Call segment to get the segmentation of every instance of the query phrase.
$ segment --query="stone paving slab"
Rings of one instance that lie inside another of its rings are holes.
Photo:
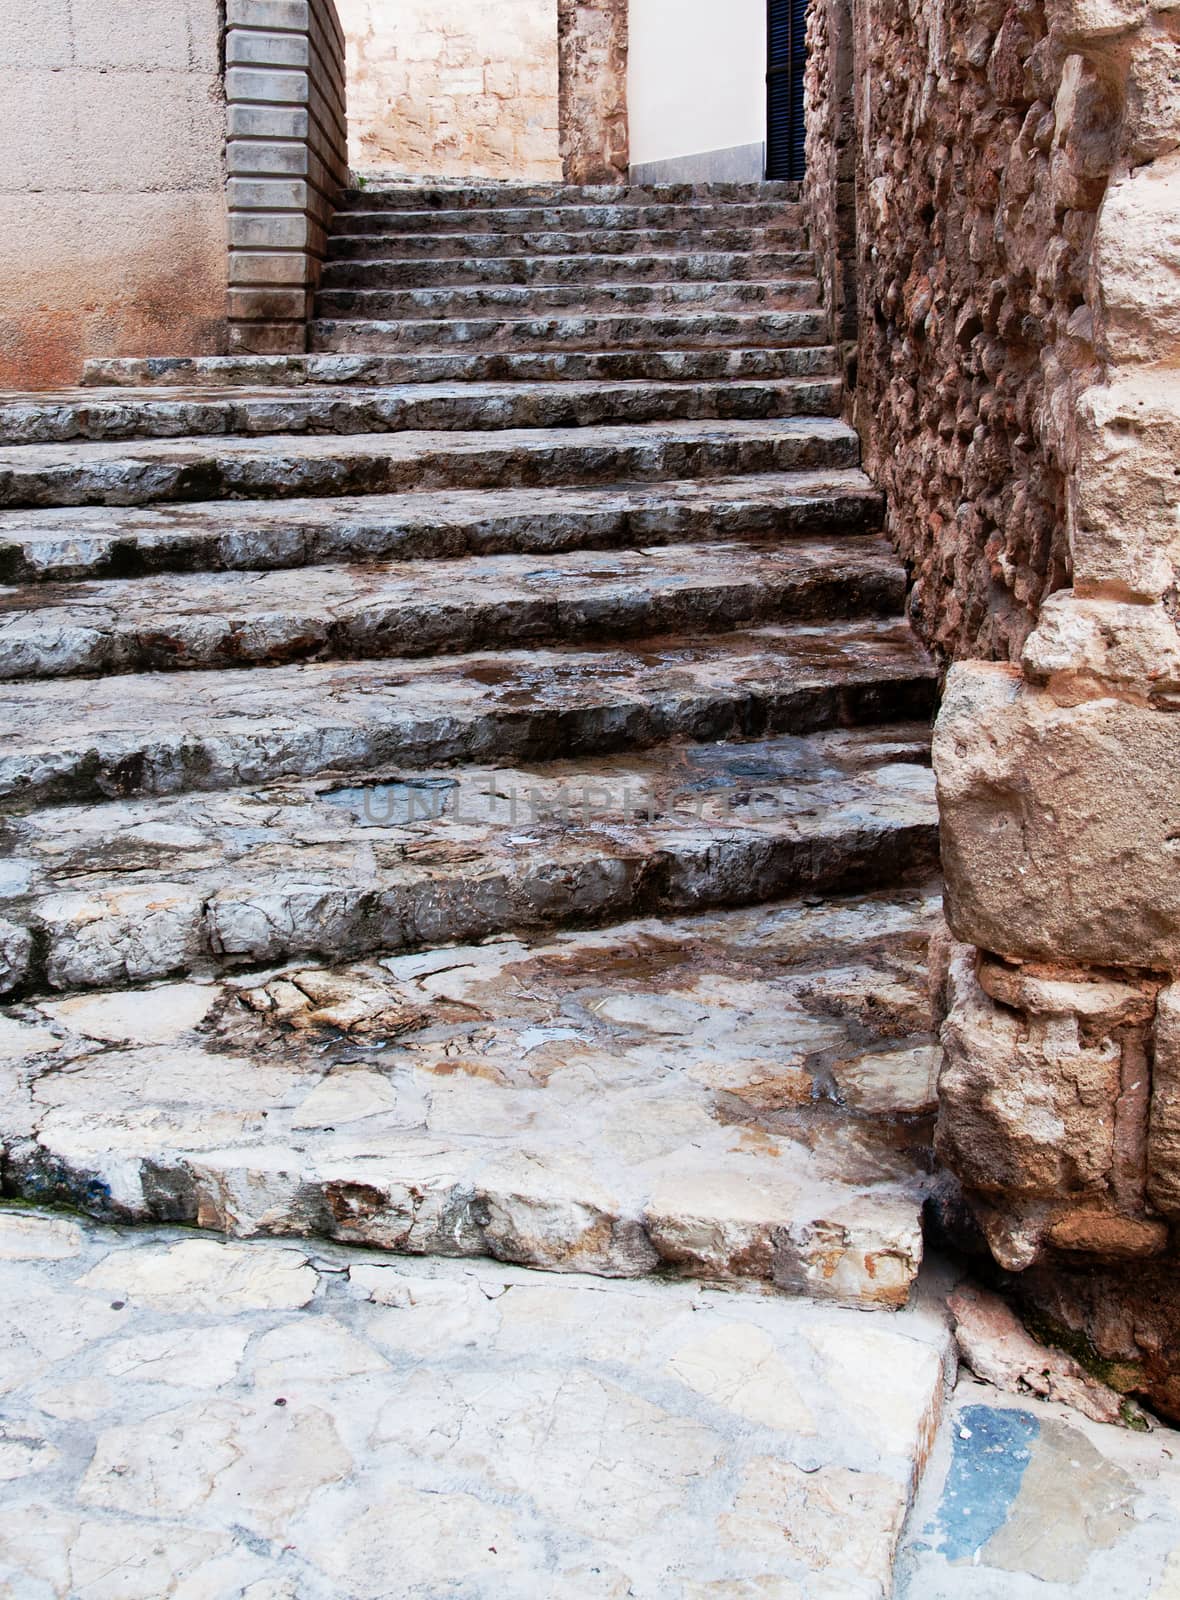
[[[488,313],[536,316],[566,310],[580,314],[615,313],[627,310],[656,313],[688,310],[733,311],[813,308],[819,304],[819,283],[814,277],[768,276],[735,280],[649,280],[641,284],[596,283],[417,287],[337,285],[321,288],[317,301],[319,315],[330,318],[351,315],[382,318],[467,318]]]
[[[406,348],[443,349],[456,345],[502,349],[525,348],[576,348],[596,350],[605,346],[679,348],[820,345],[827,343],[831,333],[824,310],[683,313],[664,310],[657,313],[603,313],[509,317],[471,317],[439,320],[421,319],[403,321],[317,318],[309,324],[309,341],[313,350],[346,353],[382,352]]]
[[[380,217],[367,217],[354,227],[352,216],[341,216],[339,231],[334,229],[328,240],[328,259],[366,259],[395,253],[402,258],[428,260],[451,259],[464,260],[550,256],[567,257],[578,254],[634,256],[647,253],[663,255],[743,252],[756,260],[762,255],[809,249],[809,239],[804,226],[702,226],[689,235],[678,229],[639,229],[628,227],[556,231],[552,229],[504,233],[447,231],[413,234],[384,232]]]
[[[812,1299],[891,1308],[906,1303],[920,1262],[937,1052],[925,975],[926,941],[939,904],[937,889],[767,907],[393,956],[350,968],[287,968],[232,980],[39,1001],[4,1012],[4,1189],[27,1199],[70,1203],[101,1217],[194,1223],[231,1234],[319,1236],[416,1255],[478,1255],[559,1270],[636,1277],[656,1271],[765,1282]]]
[[[31,964],[0,976],[0,992],[95,987],[222,971],[302,956],[339,960],[505,931],[743,903],[798,893],[872,887],[936,870],[938,847],[929,728],[918,725],[699,747],[665,746],[648,753],[520,768],[472,767],[265,785],[261,788],[52,808],[7,820],[0,829],[0,917],[26,937]]]
[[[333,561],[420,560],[524,552],[547,554],[581,548],[658,547],[673,543],[864,534],[879,527],[883,499],[860,471],[770,473],[729,479],[587,487],[463,491],[272,502],[212,501],[180,507],[75,507],[0,512],[0,572],[6,580],[23,582],[139,575],[163,570],[252,571],[305,566]]]
[[[40,803],[220,789],[330,771],[372,770],[385,764],[424,767],[448,763],[575,758],[646,747],[676,738],[706,741],[924,718],[933,704],[936,671],[903,622],[863,622],[764,629],[704,638],[670,636],[609,649],[566,647],[378,663],[313,663],[295,666],[11,684],[0,705],[0,795],[25,808]]]
[[[169,1230],[135,1236],[40,1213],[0,1210],[0,1318],[6,1330],[0,1484],[0,1593],[18,1600],[380,1600],[462,1593],[464,1600],[739,1600],[885,1600],[903,1519],[943,1407],[949,1344],[943,1319],[929,1306],[886,1319],[688,1285],[555,1280],[492,1264],[391,1263],[353,1250],[231,1243]]]
[[[646,204],[630,200],[614,205],[589,204],[474,207],[438,207],[414,211],[397,207],[365,205],[363,191],[360,203],[343,207],[340,220],[351,232],[366,228],[397,234],[436,233],[453,230],[468,233],[486,232],[509,235],[541,229],[567,232],[621,228],[675,231],[690,242],[703,228],[764,227],[768,230],[805,226],[806,218],[802,203],[762,197],[700,204]]]
[[[705,545],[630,553],[592,551],[551,555],[543,567],[530,555],[471,556],[454,562],[328,565],[319,567],[310,586],[306,572],[145,577],[55,588],[46,585],[0,590],[0,680],[272,665],[295,661],[417,657],[537,643],[572,643],[689,632],[710,633],[784,622],[897,616],[905,604],[905,572],[888,543],[878,537],[756,545]]]
[[[683,420],[834,415],[839,409],[842,383],[834,376],[686,383],[577,382],[565,377],[558,383],[511,382],[317,388],[305,385],[287,391],[276,387],[174,391],[84,388],[60,395],[0,399],[0,446],[52,444],[74,440],[168,439],[268,435],[363,435],[431,429],[471,430],[612,425]]]
[[[963,1373],[909,1525],[897,1569],[896,1600],[1147,1600],[1175,1600],[1180,1594],[1180,1436],[1165,1428],[1146,1434],[1094,1423],[1061,1405],[1005,1395]]]
[[[853,430],[835,418],[802,418],[750,422],[714,420],[592,427],[520,427],[481,432],[415,431],[341,436],[262,436],[37,444],[0,448],[0,507],[94,505],[134,506],[233,497],[258,499],[462,488],[531,487],[574,483],[659,481],[806,469],[847,469],[859,466],[859,442]],[[457,386],[453,404],[463,409],[463,386]],[[505,386],[505,405],[510,405],[517,386]]]
[[[399,259],[396,240],[390,240],[388,257],[359,263],[329,262],[322,280],[323,287],[445,288],[451,286],[488,286],[522,284],[589,284],[695,283],[736,285],[744,282],[792,279],[816,280],[816,257],[812,251],[784,251],[754,255],[731,252],[695,252],[675,255],[528,257],[427,261]]]
[[[345,190],[340,199],[341,211],[374,208],[416,210],[516,207],[532,204],[558,205],[691,204],[700,207],[712,202],[775,202],[786,205],[801,200],[801,185],[787,181],[702,183],[570,185],[565,184],[500,182],[473,185],[468,178],[408,180],[397,174],[385,175],[378,169],[367,171],[365,188]]]

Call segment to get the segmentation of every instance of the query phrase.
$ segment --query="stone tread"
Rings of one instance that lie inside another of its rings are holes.
[[[577,315],[629,311],[663,314],[705,309],[711,312],[802,309],[818,306],[820,290],[816,278],[745,279],[730,283],[720,281],[658,282],[635,284],[586,283],[569,285],[454,286],[441,288],[390,288],[382,285],[323,287],[316,299],[320,318],[340,317],[429,319],[452,318],[464,320],[486,312],[538,317],[562,310]]]
[[[564,428],[521,428],[484,432],[435,430],[348,436],[274,436],[147,440],[130,445],[113,441],[0,447],[0,506],[143,505],[230,497],[281,498],[453,488],[538,486],[584,482],[654,481],[758,473],[786,469],[850,468],[859,465],[859,442],[853,430],[836,419],[810,417],[752,422],[715,420]]]
[[[431,493],[272,502],[214,501],[167,508],[74,507],[0,512],[0,581],[23,583],[98,578],[184,570],[230,571],[282,569],[335,561],[422,560],[517,552],[544,555],[581,548],[652,548],[687,542],[865,534],[880,526],[883,498],[860,470],[770,473],[758,476],[652,484],[619,483],[608,487],[438,491]]]
[[[774,906],[388,957],[363,968],[285,969],[210,985],[73,998],[7,1012],[3,1104],[7,1191],[21,1198],[69,1203],[102,1218],[196,1224],[230,1236],[315,1235],[410,1255],[483,1256],[554,1270],[634,1277],[657,1271],[772,1284],[781,1292],[875,1308],[904,1306],[920,1264],[936,1054],[923,964],[938,893],[904,892],[814,906]]]
[[[444,561],[323,565],[309,586],[307,572],[184,574],[89,583],[61,592],[48,585],[0,590],[0,679],[245,667],[317,659],[384,659],[583,640],[608,640],[675,632],[719,632],[785,621],[897,615],[905,603],[905,571],[881,538],[853,538],[778,545],[705,544],[626,553],[590,551],[553,554],[540,569],[532,555],[496,555]]]
[[[638,382],[535,382],[332,386],[190,389],[83,388],[31,398],[0,394],[0,446],[148,438],[182,439],[228,435],[331,434],[353,435],[395,431],[456,430],[613,425],[634,422],[836,414],[840,406],[841,384],[837,376],[812,376],[740,381],[672,383]]]
[[[540,315],[530,318],[497,317],[402,320],[318,318],[308,325],[312,349],[342,353],[380,352],[399,348],[444,349],[454,346],[599,349],[605,346],[684,348],[825,345],[831,336],[826,313],[818,309],[745,313],[728,311],[703,314],[643,313]]]
[[[366,287],[430,289],[501,284],[538,285],[629,283],[691,283],[729,284],[750,281],[816,277],[815,253],[801,249],[754,254],[740,251],[700,252],[671,255],[643,254],[634,256],[590,255],[476,258],[468,261],[403,259],[392,246],[388,254],[357,262],[332,259],[324,264],[323,288]]]
[[[676,738],[706,741],[929,716],[936,683],[936,671],[904,622],[889,620],[772,627],[703,638],[673,636],[607,649],[573,646],[393,662],[319,663],[221,673],[182,672],[10,684],[0,706],[0,797],[23,806],[124,795],[224,788],[331,770],[365,771],[393,762],[412,767],[475,761],[556,759],[642,748]]]
[[[392,235],[436,234],[453,231],[469,234],[490,233],[509,236],[539,231],[572,233],[613,229],[675,231],[690,243],[703,231],[759,227],[770,233],[804,227],[805,211],[799,202],[756,199],[708,204],[534,205],[501,207],[433,208],[416,211],[393,208],[347,207],[339,214],[348,233],[371,229]]]
[[[884,1600],[907,1507],[943,1411],[954,1351],[941,1310],[929,1301],[890,1317],[687,1283],[609,1282],[580,1275],[555,1278],[496,1263],[408,1261],[327,1245],[228,1241],[175,1229],[129,1233],[10,1207],[0,1213],[0,1316],[8,1349],[6,1475],[0,1490],[0,1585],[22,1600],[72,1593],[100,1600],[140,1600],[182,1591],[219,1600],[341,1600],[461,1592],[465,1600],[728,1600],[757,1595],[810,1600]]]
[[[88,362],[83,378],[83,388],[241,388],[248,391],[264,385],[279,387],[418,383],[535,381],[590,382],[633,380],[668,382],[830,376],[837,371],[836,351],[829,345],[770,348],[723,347],[707,350],[612,349],[608,350],[467,352],[463,350],[349,355],[326,353],[290,356],[270,356],[113,358]],[[5,403],[29,403],[29,396],[6,394]]]
[[[236,790],[56,807],[8,819],[1,829],[0,913],[8,927],[31,934],[32,963],[22,975],[13,970],[0,989],[72,990],[160,980],[182,973],[202,975],[297,958],[340,960],[504,932],[747,903],[798,893],[870,888],[935,871],[938,846],[928,726],[907,724],[706,746],[669,745],[649,752],[518,767],[478,766],[267,782]]]
[[[534,231],[499,234],[479,232],[388,233],[375,226],[366,230],[346,231],[352,219],[344,217],[345,230],[333,231],[328,240],[328,259],[365,259],[388,256],[394,247],[399,257],[431,261],[586,255],[638,256],[647,254],[696,256],[705,253],[745,253],[756,261],[764,254],[778,255],[786,251],[806,251],[811,247],[804,227],[769,228],[760,226],[702,228],[690,236],[677,229],[608,228],[577,231]]]
[[[413,184],[401,180],[373,178],[362,188],[346,189],[340,197],[339,209],[345,211],[379,208],[412,210],[512,208],[530,204],[612,206],[631,204],[700,205],[712,202],[735,203],[756,201],[795,204],[801,199],[801,185],[787,182],[629,185],[570,185],[503,183],[480,185],[466,182]]]

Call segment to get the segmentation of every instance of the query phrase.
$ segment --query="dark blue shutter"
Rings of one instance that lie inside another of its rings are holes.
[[[767,177],[772,180],[798,181],[804,176],[805,150],[805,129],[803,84],[806,59],[807,0],[768,0],[768,104]]]

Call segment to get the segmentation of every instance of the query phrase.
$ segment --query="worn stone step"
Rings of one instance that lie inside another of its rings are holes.
[[[70,586],[64,593],[49,584],[0,589],[0,680],[271,665],[302,660],[413,657],[539,643],[618,639],[671,632],[718,632],[785,621],[900,615],[905,601],[905,572],[886,542],[872,537],[810,541],[787,546],[710,544],[633,552],[587,551],[553,554],[541,568],[533,555],[492,555],[459,560],[320,566],[310,583],[306,571],[173,575]]]
[[[0,512],[0,581],[22,583],[135,576],[155,572],[272,570],[338,561],[421,560],[523,552],[548,556],[564,550],[654,547],[687,542],[865,534],[880,527],[884,499],[861,472],[853,470],[815,473],[772,473],[757,477],[609,487],[460,491],[279,502],[210,502],[169,509],[92,507]]]
[[[857,467],[859,460],[858,436],[839,420],[810,417],[752,422],[703,421],[623,426],[511,429],[494,432],[409,432],[341,437],[267,436],[36,445],[0,448],[0,507],[103,505],[133,506],[223,498],[289,498],[391,493],[406,489],[498,488],[702,478],[785,470]]]
[[[770,231],[804,228],[807,218],[802,203],[771,199],[701,204],[535,205],[522,207],[444,208],[418,210],[355,207],[345,211],[339,222],[349,234],[371,232],[386,235],[438,235],[444,233],[517,235],[541,232],[574,234],[608,230],[674,232],[691,242],[703,232],[714,232],[732,228],[761,228]]]
[[[545,1274],[496,1261],[407,1259],[319,1241],[241,1241],[174,1228],[126,1230],[12,1203],[0,1210],[0,1316],[4,1324],[8,1461],[32,1469],[0,1483],[0,1571],[14,1598],[61,1596],[63,1572],[95,1600],[183,1594],[263,1600],[457,1593],[466,1600],[753,1599],[879,1600],[892,1592],[892,1569],[907,1508],[927,1460],[957,1359],[941,1300],[921,1284],[908,1310],[870,1313],[727,1285]],[[1145,1595],[1165,1563],[1178,1520],[1153,1472],[1169,1434],[1139,1442],[1145,1465],[1129,1462],[1126,1431],[1079,1431],[1019,1415],[1001,1432],[992,1392],[964,1380],[961,1405],[943,1431],[938,1461],[971,1438],[966,1494],[985,1530],[996,1520],[996,1457],[1014,1437],[1031,1444],[1016,1525],[1031,1540],[1080,1456],[1108,1502],[1136,1485],[1136,1510],[1100,1516],[1074,1486],[1053,1534],[1054,1573],[1112,1557]],[[934,1498],[909,1535],[927,1564],[909,1595],[965,1594],[973,1573],[949,1538],[937,1554],[928,1530],[963,1518],[959,1454],[942,1509]],[[991,1565],[999,1587],[1025,1584]]]
[[[122,1221],[196,1224],[230,1236],[323,1237],[410,1255],[486,1256],[541,1268],[631,1278],[658,1272],[768,1285],[783,1293],[865,1307],[904,1306],[922,1258],[921,1208],[929,1186],[928,1136],[936,1053],[923,959],[937,894],[916,892],[805,908],[791,905],[460,947],[331,970],[297,968],[225,983],[81,997],[8,1013],[1,1120],[7,1193]]]
[[[364,187],[345,190],[338,199],[339,212],[380,209],[413,211],[499,208],[510,209],[533,205],[555,206],[694,205],[753,202],[795,203],[801,199],[802,185],[788,182],[627,185],[585,185],[500,183],[490,184],[450,183],[418,185],[378,178],[367,182]]]
[[[346,216],[327,239],[328,259],[356,260],[388,257],[392,253],[405,259],[470,261],[489,258],[600,256],[633,257],[646,254],[698,256],[703,253],[747,253],[757,262],[762,255],[809,250],[807,231],[803,226],[768,227],[758,226],[702,228],[690,235],[678,229],[608,228],[577,231],[537,231],[504,233],[441,232],[391,235],[377,227],[354,228],[352,216]]]
[[[316,307],[319,318],[465,320],[491,313],[521,317],[543,316],[560,310],[573,315],[683,312],[814,309],[819,305],[819,283],[813,278],[786,278],[774,280],[726,282],[652,282],[637,284],[596,284],[477,286],[434,288],[327,288],[317,296]]]
[[[334,770],[359,772],[394,763],[411,768],[473,761],[560,759],[649,747],[676,738],[705,741],[928,717],[933,704],[936,671],[904,623],[860,621],[775,627],[703,638],[674,636],[614,648],[564,647],[386,663],[318,663],[216,674],[196,672],[24,683],[9,686],[0,705],[0,796],[13,808],[53,802],[224,788]]]
[[[354,288],[412,289],[468,285],[654,283],[694,282],[731,283],[753,280],[807,279],[816,277],[816,259],[812,252],[800,250],[754,255],[743,252],[712,252],[672,255],[642,255],[504,256],[465,261],[400,259],[395,255],[364,260],[333,260],[326,262],[321,283],[325,289]]]
[[[3,830],[5,886],[0,908],[8,925],[31,935],[29,966],[5,985],[26,992],[92,988],[217,972],[305,957],[339,960],[526,929],[763,901],[793,893],[875,888],[936,870],[938,843],[928,725],[892,726],[708,746],[664,746],[650,752],[525,767],[465,767],[271,784],[222,792],[50,808],[8,821]]]
[[[833,346],[818,345],[769,349],[718,348],[709,350],[489,351],[471,353],[461,349],[428,353],[334,355],[112,358],[87,362],[82,381],[85,388],[225,388],[385,385],[409,383],[533,381],[589,382],[646,380],[658,382],[719,381],[836,375],[838,364]],[[2,396],[5,403],[28,403],[28,394]]]
[[[227,435],[332,434],[350,435],[425,429],[486,430],[495,428],[578,427],[620,423],[707,418],[835,415],[839,410],[843,386],[835,376],[670,384],[589,382],[420,384],[350,388],[345,386],[247,389],[181,390],[164,395],[154,388],[139,392],[120,387],[105,392],[92,387],[14,400],[0,396],[0,446],[91,440],[202,438]]]
[[[599,349],[613,347],[677,349],[686,348],[823,345],[831,338],[826,313],[818,309],[741,314],[736,312],[592,315],[555,317],[388,321],[314,319],[309,325],[309,342],[314,350],[347,353],[382,352],[406,349],[445,349],[455,346],[507,349]]]

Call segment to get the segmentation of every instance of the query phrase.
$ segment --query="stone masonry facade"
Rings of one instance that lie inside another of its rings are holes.
[[[835,263],[825,288],[830,314],[848,321],[857,295],[856,416],[874,477],[887,491],[891,533],[911,572],[911,621],[950,666],[935,742],[950,934],[935,971],[946,1005],[938,1142],[940,1157],[961,1180],[994,1257],[1050,1323],[1085,1340],[1124,1384],[1180,1415],[1173,1225],[1180,1214],[1180,905],[1175,868],[1180,812],[1180,637],[1177,632],[1180,291],[1180,7],[1118,0],[1026,0],[1026,4],[818,7],[812,21],[812,226]],[[855,131],[855,186],[829,136],[834,124]],[[838,267],[851,209],[858,245],[853,272]],[[852,83],[838,55],[851,30]]]
[[[581,184],[626,184],[629,167],[629,130],[627,100],[628,33],[629,13],[628,0],[558,0],[561,151],[566,182]]]

